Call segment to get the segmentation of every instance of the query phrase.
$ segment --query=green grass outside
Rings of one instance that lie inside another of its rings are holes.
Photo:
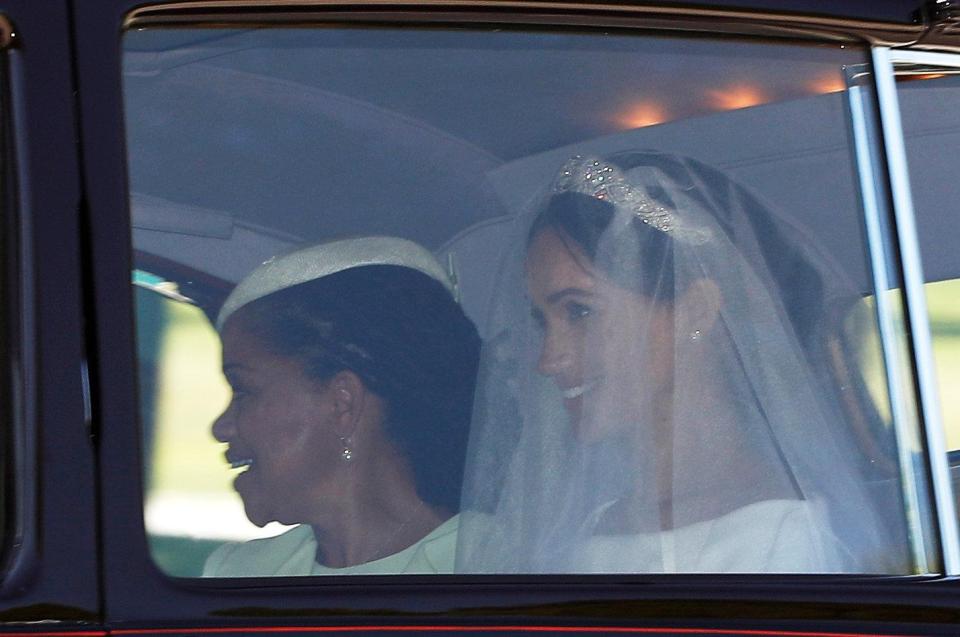
[[[152,535],[149,539],[150,551],[156,565],[166,574],[177,577],[199,577],[202,573],[203,565],[207,557],[222,542],[207,540],[200,540],[183,537]]]
[[[215,441],[211,434],[211,424],[229,402],[229,389],[220,371],[220,343],[215,331],[198,308],[180,303],[170,302],[168,306],[169,328],[162,346],[160,359],[163,363],[158,376],[158,392],[152,485],[155,490],[169,491],[233,493],[231,483],[233,478],[223,457],[225,446]]]
[[[960,279],[926,285],[926,297],[931,323],[931,331],[941,404],[948,449],[953,450],[960,449]]]

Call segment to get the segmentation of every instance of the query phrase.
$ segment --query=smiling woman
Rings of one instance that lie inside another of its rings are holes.
[[[269,261],[239,284],[227,300],[218,319],[223,345],[223,371],[233,391],[232,401],[212,426],[215,438],[228,445],[226,455],[232,468],[241,470],[234,483],[250,520],[260,526],[273,521],[301,525],[278,537],[222,546],[209,557],[204,574],[219,576],[408,573],[452,572],[461,480],[479,343],[476,331],[452,297],[446,275],[428,252],[409,241],[382,236],[330,242]]]
[[[845,362],[830,355],[843,345],[839,322],[859,298],[802,233],[721,172],[696,161],[658,152],[626,151],[603,157],[574,157],[563,166],[524,228],[513,267],[506,269],[497,311],[496,338],[484,366],[460,535],[458,569],[466,572],[719,573],[881,573],[901,571],[907,562],[902,536],[884,523],[881,510],[897,493],[892,482],[884,495],[869,485],[881,475],[870,467],[884,458],[866,456],[856,441],[855,419],[875,421],[863,385],[851,384]],[[514,419],[490,406],[513,404]],[[500,487],[488,500],[490,482]]]
[[[650,395],[668,392],[673,359],[672,342],[673,314],[668,308],[655,306],[640,296],[617,286],[586,267],[587,257],[556,230],[544,229],[533,237],[527,258],[527,274],[534,318],[545,335],[537,365],[537,372],[553,379],[562,393],[565,407],[578,437],[588,440],[603,439],[615,424],[629,421],[631,414],[642,409],[629,398],[642,396],[630,386],[648,386]],[[611,393],[604,403],[604,413],[584,418],[583,405],[604,392]],[[641,318],[651,337],[637,340],[632,332],[617,327],[636,324]],[[597,328],[605,334],[601,342],[604,352],[588,351],[587,346]],[[594,356],[603,361],[604,365],[593,365],[590,359]],[[643,361],[643,365],[635,365],[631,361]]]

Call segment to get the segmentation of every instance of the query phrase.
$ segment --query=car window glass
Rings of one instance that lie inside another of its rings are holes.
[[[960,238],[956,222],[960,189],[951,169],[952,162],[947,159],[960,138],[960,127],[950,120],[935,115],[934,109],[960,101],[960,77],[955,69],[905,69],[898,77],[898,89],[918,232],[926,281],[925,289],[943,420],[952,474],[956,484],[960,465],[960,404],[956,389],[960,380],[960,279],[957,268],[960,261],[953,247]]]
[[[220,576],[585,572],[910,573],[935,571],[936,550],[924,543],[930,524],[915,421],[892,409],[884,349],[905,330],[881,339],[851,135],[844,68],[865,63],[865,52],[851,47],[607,34],[427,29],[157,29],[134,30],[124,35],[124,83],[138,305],[138,327],[147,524],[154,560],[169,574]]]

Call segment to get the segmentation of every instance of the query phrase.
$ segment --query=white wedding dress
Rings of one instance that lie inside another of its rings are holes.
[[[671,530],[654,533],[623,535],[594,535],[579,549],[573,551],[573,568],[574,572],[613,573],[840,573],[851,571],[850,560],[838,552],[823,511],[811,502],[793,500],[766,500],[740,508],[720,517]]]
[[[575,155],[554,167],[552,181],[544,184],[538,158],[516,161],[500,177],[519,205],[516,236],[499,264],[478,380],[464,485],[456,569],[464,573],[905,573],[912,568],[904,521],[887,514],[897,508],[899,483],[892,429],[883,425],[859,372],[860,332],[847,332],[845,321],[863,299],[833,267],[832,257],[807,232],[717,169],[695,160],[654,151],[637,150],[592,156]]]

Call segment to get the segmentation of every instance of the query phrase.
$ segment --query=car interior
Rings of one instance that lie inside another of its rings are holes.
[[[714,41],[621,37],[600,43],[585,32],[498,33],[481,30],[300,29],[268,30],[147,29],[124,36],[124,84],[137,314],[144,451],[150,457],[159,438],[162,348],[171,338],[173,305],[195,307],[206,317],[210,340],[217,340],[211,324],[228,292],[252,269],[273,256],[332,238],[369,234],[398,235],[428,247],[456,280],[461,303],[484,339],[492,338],[488,317],[494,287],[516,218],[540,196],[553,171],[569,156],[636,148],[664,150],[697,159],[724,171],[768,201],[837,263],[870,304],[877,293],[869,255],[850,239],[865,240],[862,193],[851,150],[850,108],[844,82],[854,83],[860,54],[823,47],[804,50],[794,63],[790,46],[730,42],[723,58],[712,52]],[[927,283],[958,280],[960,232],[949,204],[954,149],[960,146],[960,124],[930,115],[932,106],[960,97],[960,76],[925,79],[905,73],[902,79],[903,118],[910,158],[923,167],[912,174]],[[195,575],[203,554],[222,540],[191,528],[152,528],[154,557],[171,575]],[[646,71],[633,94],[625,95],[637,50],[655,63],[663,46],[683,61]],[[669,96],[665,113],[643,113],[644,90]],[[711,95],[702,89],[712,73],[730,76],[726,95]],[[607,74],[570,73],[582,64],[606,64]],[[960,485],[960,449],[949,452],[954,484]],[[198,373],[216,376],[220,362],[211,359]],[[887,401],[883,380],[874,384],[878,404]],[[606,108],[623,116],[604,121],[594,115]],[[847,77],[823,72],[840,66],[846,61]],[[403,82],[417,84],[416,92],[396,92]],[[752,46],[769,56],[765,61],[749,55]],[[789,74],[769,61],[782,57]],[[960,430],[960,415],[944,417]],[[515,97],[517,86],[527,88],[524,98]]]

